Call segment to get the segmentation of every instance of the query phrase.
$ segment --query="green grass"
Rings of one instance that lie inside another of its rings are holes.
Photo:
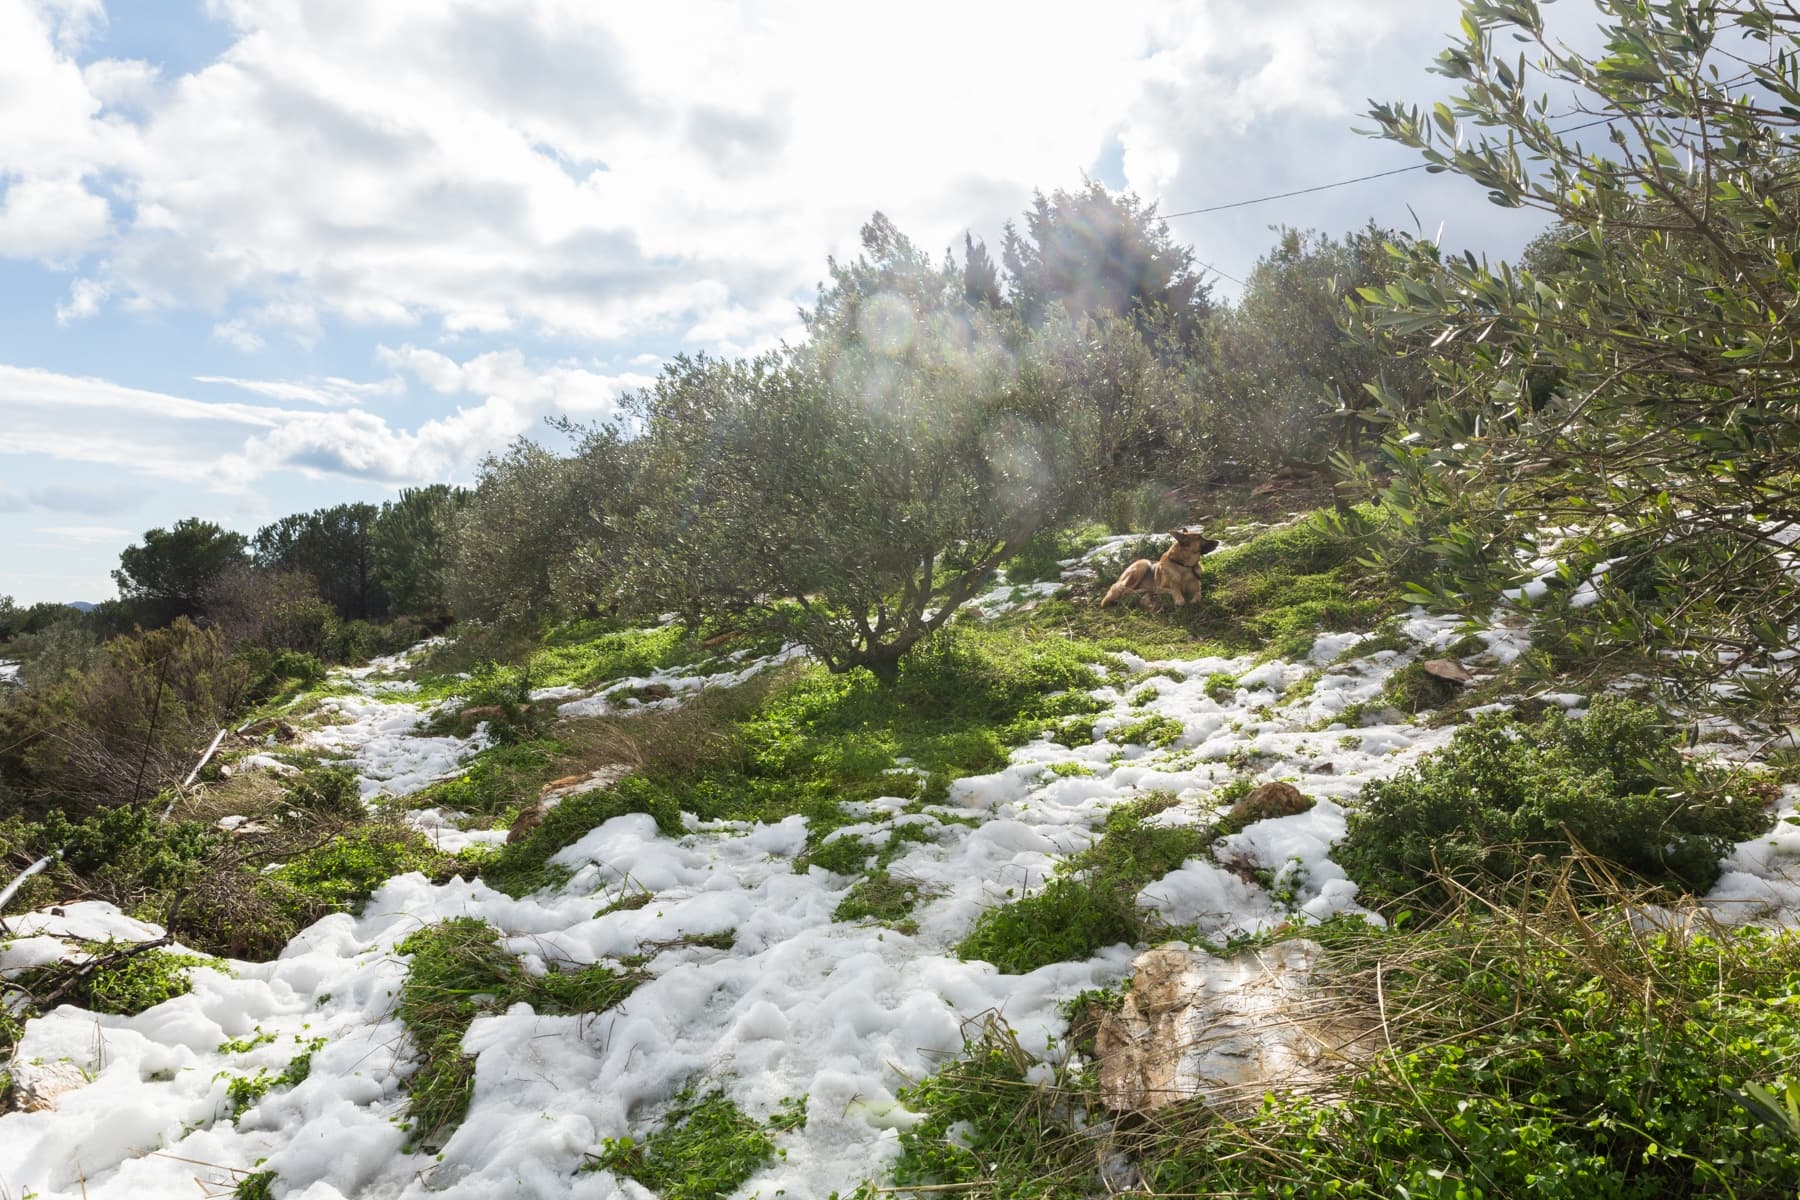
[[[40,1015],[46,999],[64,988],[58,1001],[100,1013],[130,1017],[193,990],[188,968],[204,966],[224,970],[224,964],[211,958],[157,949],[136,953],[70,981],[80,964],[66,960],[27,970],[8,981],[8,1003],[0,1006],[0,1098],[4,1097],[11,1083],[4,1065],[24,1032],[25,1022]],[[113,943],[83,942],[82,949],[93,958],[103,958],[122,949]]]
[[[1050,764],[1047,769],[1051,775],[1060,778],[1069,778],[1092,777],[1096,774],[1090,767],[1083,763],[1076,761],[1064,761]]]
[[[414,675],[422,700],[438,700],[455,695],[468,696],[472,681],[458,675],[502,672],[513,681],[528,680],[531,687],[568,686],[593,687],[627,677],[648,675],[658,670],[696,665],[718,656],[746,649],[758,654],[779,648],[765,640],[746,636],[713,650],[702,643],[723,630],[707,626],[692,632],[678,625],[645,629],[623,628],[605,621],[581,621],[552,628],[537,641],[510,639],[498,641],[470,632],[428,658]]]
[[[481,877],[492,887],[516,898],[562,882],[569,876],[567,870],[548,862],[552,856],[614,817],[640,812],[652,814],[663,834],[674,838],[683,832],[679,811],[664,789],[640,776],[628,776],[612,786],[567,797],[522,839],[504,845],[498,854],[480,865]]]
[[[396,952],[412,958],[396,1011],[406,1024],[422,1061],[418,1071],[407,1081],[409,1130],[415,1146],[439,1148],[465,1116],[473,1085],[474,1059],[462,1053],[461,1042],[470,1024],[481,1013],[501,1011],[522,1000],[543,1015],[606,1011],[622,1001],[643,981],[643,975],[596,966],[535,977],[499,945],[496,930],[475,918],[458,918],[419,930],[397,945]]]
[[[291,1060],[283,1071],[274,1074],[259,1069],[254,1075],[228,1077],[227,1098],[231,1106],[231,1117],[234,1122],[272,1090],[292,1088],[309,1078],[313,1054],[326,1043],[324,1038],[317,1038],[305,1043],[302,1051]]]
[[[634,1180],[666,1200],[716,1200],[737,1190],[752,1174],[775,1159],[777,1150],[767,1128],[746,1115],[719,1092],[698,1096],[686,1091],[679,1096],[663,1125],[639,1142],[629,1137],[604,1140],[600,1152],[591,1156],[584,1170],[607,1170]]]
[[[678,713],[630,718],[623,728],[644,730],[641,741],[658,751],[614,788],[565,800],[527,839],[507,847],[482,873],[489,884],[516,896],[560,881],[547,859],[606,819],[629,812],[650,812],[671,837],[680,833],[680,812],[701,818],[776,821],[795,813],[807,814],[815,853],[825,833],[852,821],[841,805],[916,789],[917,802],[939,802],[955,778],[1000,769],[1010,750],[1072,713],[1093,713],[1104,707],[1085,693],[1099,682],[1093,666],[1108,656],[1091,644],[1039,631],[1008,631],[966,626],[947,633],[903,660],[897,684],[884,688],[865,672],[836,676],[820,667],[796,668],[731,695],[691,702]],[[856,846],[825,851],[833,870],[848,866]],[[913,763],[912,775],[895,775],[891,769],[902,755]]]
[[[1191,658],[1204,654],[1267,653],[1292,660],[1304,655],[1319,633],[1371,628],[1404,605],[1393,581],[1370,576],[1356,561],[1359,547],[1352,538],[1336,533],[1320,520],[1309,519],[1259,534],[1242,545],[1203,558],[1204,595],[1197,603],[1180,607],[1164,603],[1147,610],[1130,603],[1101,610],[1095,597],[1044,601],[1030,616],[1007,616],[1000,624],[1054,623],[1108,648],[1127,649],[1148,658]]]
[[[409,808],[441,807],[491,821],[511,818],[537,798],[542,784],[552,777],[553,764],[564,748],[555,738],[543,737],[491,747],[467,761],[458,776],[434,784],[404,799]]]
[[[355,911],[385,880],[414,870],[432,874],[444,866],[447,857],[432,849],[420,833],[397,823],[374,822],[355,826],[290,859],[286,864],[264,876],[282,896],[284,906],[297,910],[301,918],[315,918],[327,911]]]
[[[116,966],[94,971],[67,997],[68,1001],[95,1012],[130,1016],[193,990],[188,968],[204,966],[224,969],[217,959],[157,950],[134,955]],[[91,953],[106,954],[106,946],[96,944],[88,946]]]
[[[917,931],[910,916],[917,904],[936,895],[938,890],[934,886],[908,877],[891,875],[885,868],[877,868],[853,885],[833,913],[833,921],[846,922],[868,919],[909,933]]]
[[[900,1096],[924,1120],[903,1132],[890,1184],[993,1197],[1062,1197],[1101,1193],[1101,1168],[1135,1173],[1146,1195],[1387,1198],[1426,1197],[1645,1200],[1717,1196],[1786,1198],[1800,1190],[1800,1132],[1784,1114],[1757,1106],[1755,1087],[1780,1095],[1799,1079],[1800,939],[1757,931],[1682,937],[1636,932],[1621,918],[1585,918],[1561,898],[1527,910],[1469,907],[1426,928],[1387,932],[1350,920],[1312,928],[1334,987],[1317,999],[1360,1022],[1388,1016],[1365,1059],[1322,1096],[1275,1093],[1220,1114],[1193,1099],[1118,1123],[1102,1105],[1095,1076],[1058,1065],[1047,1086],[1026,1083],[1038,1060],[997,1024],[967,1046],[964,1056]]]
[[[1137,720],[1113,727],[1106,735],[1108,741],[1121,745],[1142,745],[1157,749],[1166,748],[1175,744],[1185,734],[1185,728],[1180,721],[1157,713]]]
[[[1105,528],[1097,523],[1073,529],[1041,533],[1027,542],[1015,556],[1002,565],[1008,580],[1014,584],[1056,581],[1061,576],[1061,562],[1081,555],[1107,536]]]
[[[271,1170],[264,1170],[250,1174],[239,1180],[231,1195],[237,1200],[273,1200],[273,1187],[277,1179],[277,1173]]]
[[[1163,827],[1146,824],[1146,818],[1175,802],[1171,794],[1161,793],[1132,804],[1118,806],[1107,814],[1102,838],[1065,862],[1057,874],[1036,894],[985,911],[955,950],[960,958],[986,960],[1008,974],[1021,974],[1055,962],[1085,960],[1109,944],[1143,944],[1156,930],[1156,917],[1136,904],[1137,892],[1204,850],[1211,840],[1204,831],[1188,826]]]

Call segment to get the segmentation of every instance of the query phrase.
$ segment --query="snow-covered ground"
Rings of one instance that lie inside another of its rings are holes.
[[[805,1095],[806,1126],[777,1138],[786,1155],[748,1181],[739,1194],[820,1199],[882,1174],[910,1117],[895,1094],[957,1054],[971,1023],[998,1012],[1034,1051],[1065,1030],[1058,1002],[1125,976],[1134,951],[1124,946],[1015,977],[951,951],[983,910],[1038,888],[1066,855],[1091,843],[1108,808],[1156,789],[1181,800],[1156,819],[1201,823],[1215,811],[1215,792],[1238,775],[1289,780],[1319,803],[1306,813],[1256,822],[1142,891],[1141,905],[1219,936],[1362,909],[1329,852],[1356,792],[1444,743],[1451,735],[1385,712],[1353,728],[1334,718],[1376,699],[1390,675],[1421,657],[1439,656],[1461,630],[1453,620],[1415,613],[1400,626],[1409,646],[1355,657],[1360,634],[1326,635],[1302,663],[1214,657],[1150,662],[1125,655],[1104,688],[1092,742],[1031,741],[997,773],[955,781],[944,805],[906,813],[922,780],[898,763],[894,796],[866,803],[851,834],[882,841],[897,819],[928,829],[888,869],[924,885],[915,934],[831,919],[853,879],[793,865],[807,841],[807,820],[699,826],[670,839],[642,814],[611,819],[554,857],[573,874],[563,886],[518,900],[462,879],[435,886],[416,873],[388,881],[358,917],[332,915],[306,930],[273,962],[193,969],[194,991],[127,1019],[62,1007],[30,1023],[17,1051],[21,1062],[67,1060],[88,1079],[47,1111],[0,1115],[0,1185],[13,1196],[151,1198],[224,1194],[251,1169],[275,1170],[278,1195],[320,1200],[354,1197],[641,1197],[644,1190],[603,1171],[578,1171],[603,1138],[642,1134],[659,1123],[659,1106],[692,1082],[718,1087],[753,1117],[768,1118],[783,1099]],[[393,1007],[408,966],[394,945],[426,924],[467,915],[490,922],[530,967],[604,962],[688,935],[731,934],[730,948],[666,947],[647,964],[651,980],[605,1014],[542,1017],[523,1004],[473,1023],[463,1047],[478,1058],[470,1113],[439,1155],[405,1151],[403,1083],[417,1059]],[[483,736],[432,738],[414,728],[425,712],[378,682],[389,667],[365,673],[367,691],[327,702],[342,722],[308,732],[311,744],[348,756],[369,795],[412,790],[480,749]],[[100,904],[29,916],[0,954],[0,972],[42,961],[65,937],[124,921]],[[1732,899],[1786,874],[1800,857],[1800,831],[1741,846],[1719,888]],[[282,1069],[311,1039],[322,1039],[304,1083],[271,1092],[234,1122],[225,1097],[229,1077]],[[1181,734],[1162,748],[1128,744],[1127,730],[1153,716],[1178,724]],[[1498,659],[1525,645],[1519,628],[1499,624],[1482,638]],[[652,893],[645,907],[596,915],[627,890]],[[701,676],[658,673],[676,704]],[[1247,879],[1257,870],[1274,873],[1283,902]],[[618,685],[562,707],[613,704]],[[274,1037],[245,1051],[224,1044],[261,1034]],[[770,663],[736,664],[734,678]]]

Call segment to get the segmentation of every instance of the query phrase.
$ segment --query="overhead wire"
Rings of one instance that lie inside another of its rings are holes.
[[[1226,211],[1333,189],[1428,168],[1434,164],[1419,163],[1407,166],[1263,196],[1164,214],[1157,214],[1158,219],[1165,221],[1177,218]],[[1612,123],[1626,114],[1615,115],[1585,122],[1554,131],[1557,136]],[[1197,265],[1221,277],[1243,286],[1249,286],[1246,281],[1211,264],[1196,260]]]
[[[1159,215],[1164,220],[1235,209],[1342,187],[1419,170],[1425,170],[1434,164],[1420,163],[1407,166],[1282,192],[1236,201]],[[1553,131],[1558,136],[1620,120],[1623,113]]]

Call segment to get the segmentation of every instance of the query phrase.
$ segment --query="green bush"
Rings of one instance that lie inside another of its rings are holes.
[[[192,984],[187,972],[189,967],[221,965],[214,960],[197,956],[155,950],[127,957],[117,965],[93,971],[68,998],[70,1002],[95,1012],[127,1016],[135,1015],[163,1002],[191,991]],[[95,947],[93,953],[104,954],[104,947]]]
[[[1105,1106],[1094,1072],[1065,1067],[1047,1072],[1006,1030],[992,1026],[958,1060],[900,1094],[905,1106],[924,1118],[901,1132],[892,1184],[1013,1198],[1100,1195],[1120,1163],[1130,1163],[1141,1195],[1290,1197],[1599,1200],[1729,1197],[1778,1200],[1800,1191],[1800,1138],[1785,1114],[1756,1104],[1758,1087],[1779,1094],[1794,1083],[1800,1032],[1790,1013],[1800,997],[1800,940],[1753,930],[1718,937],[1645,934],[1612,914],[1590,918],[1552,897],[1538,908],[1463,913],[1425,928],[1389,932],[1352,920],[1309,929],[1326,946],[1319,969],[1335,982],[1308,1004],[1315,1020],[1341,1014],[1352,1028],[1382,1012],[1379,1048],[1345,1069],[1327,1094],[1275,1092],[1214,1108],[1194,1098],[1120,1121]]]
[[[1626,699],[1595,698],[1587,716],[1576,720],[1557,712],[1535,725],[1491,713],[1459,729],[1448,746],[1388,780],[1370,784],[1348,819],[1348,834],[1333,856],[1371,897],[1391,899],[1423,888],[1442,899],[1443,886],[1429,881],[1434,869],[1471,886],[1488,886],[1522,876],[1536,854],[1555,862],[1569,854],[1571,838],[1585,850],[1648,881],[1679,891],[1703,893],[1717,880],[1720,855],[1770,824],[1764,795],[1744,779],[1685,764],[1656,711]]]
[[[27,909],[73,891],[107,900],[128,911],[191,882],[223,843],[225,835],[200,822],[162,822],[155,808],[145,805],[103,809],[76,821],[53,809],[40,822],[11,821],[0,823],[0,862],[19,871],[43,855],[61,850],[61,858],[27,883],[12,905]]]
[[[401,824],[384,822],[358,825],[290,859],[286,864],[262,877],[273,885],[287,908],[299,915],[303,924],[329,911],[356,910],[385,880],[412,871],[435,872],[445,861],[417,832]]]
[[[284,649],[272,651],[257,647],[240,647],[235,655],[248,669],[251,679],[248,689],[248,698],[253,701],[263,701],[319,683],[327,676],[327,666],[312,654]]]
[[[325,653],[333,661],[347,663],[362,662],[373,657],[394,654],[411,647],[426,636],[427,625],[410,617],[401,617],[388,622],[374,622],[360,619],[342,622],[328,632]]]

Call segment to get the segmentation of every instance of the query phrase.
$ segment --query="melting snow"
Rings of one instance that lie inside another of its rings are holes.
[[[1364,911],[1330,852],[1357,792],[1446,742],[1450,735],[1387,715],[1354,731],[1330,723],[1349,706],[1374,700],[1394,672],[1450,643],[1461,623],[1415,611],[1401,626],[1413,646],[1338,662],[1359,635],[1322,636],[1301,664],[1218,657],[1153,662],[1122,655],[1126,671],[1159,670],[1154,693],[1120,678],[1097,690],[1096,741],[1065,746],[1046,735],[1016,750],[1003,770],[954,782],[945,804],[898,818],[926,830],[888,869],[921,885],[916,934],[831,919],[853,879],[793,865],[807,841],[807,821],[695,823],[674,839],[637,813],[609,820],[554,856],[573,875],[563,886],[516,900],[464,879],[434,885],[416,873],[387,881],[358,917],[334,914],[302,932],[274,962],[193,969],[194,991],[127,1019],[62,1007],[28,1024],[18,1054],[77,1066],[91,1081],[60,1096],[54,1110],[0,1115],[0,1186],[61,1200],[224,1194],[250,1169],[275,1170],[286,1195],[312,1200],[441,1196],[452,1198],[641,1196],[641,1190],[604,1172],[576,1173],[603,1138],[645,1133],[672,1095],[698,1078],[764,1119],[787,1097],[808,1096],[805,1129],[778,1137],[787,1155],[748,1181],[741,1193],[819,1199],[881,1174],[911,1120],[896,1093],[958,1053],[971,1023],[997,1011],[1033,1051],[1064,1031],[1059,1001],[1125,976],[1135,953],[1124,945],[1017,977],[951,953],[983,910],[1038,889],[1067,855],[1092,843],[1108,809],[1152,790],[1172,790],[1180,804],[1157,819],[1199,824],[1217,810],[1217,789],[1241,773],[1289,781],[1319,802],[1308,812],[1256,822],[1142,891],[1138,902],[1170,921],[1221,935]],[[611,961],[650,947],[649,981],[607,1013],[546,1018],[524,1005],[476,1020],[463,1042],[477,1064],[470,1114],[438,1156],[405,1151],[403,1083],[418,1062],[393,1008],[408,966],[394,945],[426,924],[463,915],[489,921],[531,970]],[[454,770],[486,740],[420,734],[421,706],[378,698],[398,659],[355,676],[362,694],[322,702],[342,723],[309,731],[305,744],[346,755],[368,795],[407,793]],[[1788,826],[1735,852],[1710,902],[1800,916],[1800,830]],[[75,937],[139,939],[159,932],[99,904],[13,919],[0,971],[24,970]],[[728,686],[797,655],[793,647],[712,675],[662,671],[562,703],[563,714],[613,712],[631,688],[662,684],[670,705],[704,686]],[[304,1083],[269,1093],[233,1123],[225,1093],[230,1076],[279,1071],[313,1038],[324,1038]],[[1170,746],[1117,745],[1105,735],[1154,715],[1180,727]],[[854,807],[864,824],[842,834],[891,835],[904,793]],[[454,830],[454,815],[431,809],[414,817],[448,848],[505,837]],[[1526,646],[1516,627],[1481,634],[1498,658]],[[645,907],[597,915],[626,890],[652,894]],[[730,934],[729,950],[679,944],[682,936]],[[275,1039],[242,1052],[221,1045],[260,1032]],[[897,763],[895,789],[911,793],[919,773]],[[1217,673],[1237,681],[1223,700],[1206,691]],[[1310,692],[1289,702],[1282,692],[1311,677]],[[1271,872],[1281,899],[1250,881]],[[1089,773],[1061,776],[1050,768],[1071,762]]]

